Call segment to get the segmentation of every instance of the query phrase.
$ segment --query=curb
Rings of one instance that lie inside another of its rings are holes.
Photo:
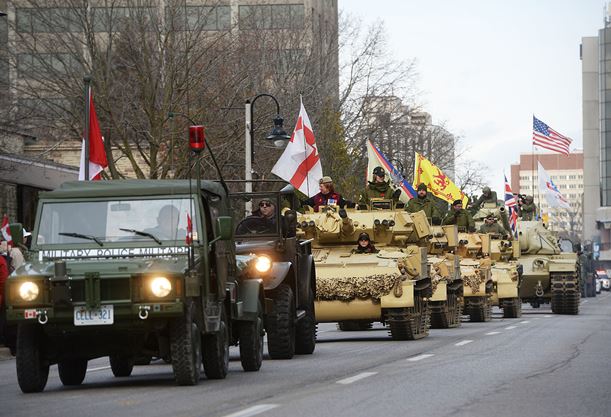
[[[0,347],[0,361],[8,360],[13,359],[13,357],[10,352],[9,348],[1,346]]]

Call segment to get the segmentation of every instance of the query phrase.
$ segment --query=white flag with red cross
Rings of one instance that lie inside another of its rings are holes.
[[[12,243],[12,238],[11,233],[9,227],[9,220],[8,215],[4,214],[2,224],[0,227],[0,231],[2,239],[6,241],[10,246]]]
[[[310,197],[316,195],[319,191],[319,181],[322,177],[322,167],[311,123],[304,107],[303,102],[301,102],[300,111],[294,131],[287,147],[275,165],[272,169],[272,173],[292,184],[297,189]]]

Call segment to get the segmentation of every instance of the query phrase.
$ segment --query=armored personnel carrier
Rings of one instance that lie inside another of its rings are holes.
[[[517,318],[521,316],[521,309],[522,301],[519,296],[519,289],[523,269],[519,261],[520,251],[518,242],[509,233],[510,227],[505,208],[486,204],[474,216],[477,229],[481,226],[487,216],[491,214],[502,221],[504,227],[508,232],[504,234],[491,233],[479,235],[481,239],[490,241],[484,243],[482,247],[489,248],[489,252],[482,254],[493,261],[491,269],[492,279],[494,285],[490,303],[502,309],[504,318]]]
[[[575,253],[562,252],[553,233],[544,227],[543,223],[539,221],[519,221],[518,226],[518,237],[521,254],[520,260],[523,267],[523,279],[519,293],[522,300],[529,303],[535,308],[544,303],[551,303],[552,312],[559,314],[579,314],[580,292],[577,258]]]
[[[460,326],[460,321],[462,310],[463,282],[460,271],[460,257],[452,253],[458,244],[458,228],[454,225],[448,226],[431,226],[432,232],[428,250],[429,254],[428,261],[432,286],[432,295],[429,301],[431,312],[431,328],[450,328]]]
[[[316,291],[315,314],[317,322],[338,322],[341,329],[368,329],[373,322],[382,322],[389,327],[391,337],[396,340],[410,340],[425,337],[428,333],[430,310],[428,303],[432,290],[427,266],[426,241],[431,232],[424,212],[410,214],[401,209],[395,209],[391,200],[374,200],[366,210],[340,209],[335,206],[321,207],[318,212],[310,211],[298,216],[298,236],[311,241],[316,269]],[[368,234],[378,250],[376,253],[356,253],[358,236],[364,232]]]

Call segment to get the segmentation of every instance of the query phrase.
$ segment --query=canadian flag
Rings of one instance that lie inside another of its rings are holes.
[[[319,180],[323,177],[321,163],[311,123],[304,107],[303,102],[301,102],[299,116],[292,136],[285,150],[273,168],[271,172],[283,179],[289,182],[297,189],[310,197],[316,195],[319,191]]]
[[[185,243],[189,245],[193,243],[193,229],[192,220],[190,215],[187,211],[186,215],[187,221],[187,227]]]
[[[89,176],[88,180],[101,180],[101,175],[100,174],[108,165],[103,139],[95,110],[91,89],[89,91],[89,148]],[[83,139],[79,173],[79,180],[85,180],[85,165],[86,161],[85,148],[85,141]]]
[[[4,214],[2,224],[0,227],[0,231],[2,239],[6,241],[10,246],[12,243],[12,238],[11,233],[9,227],[9,220],[8,215]]]

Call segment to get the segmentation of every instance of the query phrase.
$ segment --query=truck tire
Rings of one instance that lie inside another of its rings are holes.
[[[264,321],[262,317],[262,308],[259,306],[260,313],[256,320],[249,322],[244,322],[240,323],[239,347],[241,364],[244,371],[250,372],[259,370],[262,364],[263,359],[264,341]]]
[[[271,297],[274,301],[272,311],[269,316],[266,324],[269,356],[273,359],[291,359],[295,353],[295,301],[291,287],[285,284],[282,284],[273,291]]]
[[[314,307],[314,292],[310,289],[308,304],[305,310],[305,316],[298,321],[296,325],[296,337],[295,352],[298,354],[311,354],[315,351],[317,326],[315,318]]]
[[[227,376],[229,361],[229,335],[226,315],[224,308],[221,313],[221,319],[219,333],[207,334],[202,337],[202,348],[204,371],[208,379],[223,379]]]
[[[58,362],[58,369],[60,380],[64,386],[73,386],[80,385],[83,381],[85,377],[87,368],[87,359],[74,357],[65,359]]]
[[[197,385],[199,382],[202,362],[201,335],[200,329],[195,319],[193,302],[186,307],[184,317],[177,318],[171,321],[170,328],[170,348],[172,359],[172,366],[174,375],[177,385]]]
[[[43,391],[47,383],[50,365],[42,350],[42,331],[39,324],[23,323],[18,325],[16,347],[16,365],[17,377],[19,386],[23,393],[30,393]]]
[[[109,359],[112,372],[115,377],[126,377],[130,376],[133,370],[135,363],[134,356],[118,355],[110,355]]]

